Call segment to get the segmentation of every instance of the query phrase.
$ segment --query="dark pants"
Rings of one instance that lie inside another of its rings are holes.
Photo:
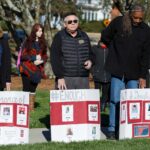
[[[103,82],[98,82],[94,81],[95,87],[95,89],[101,89],[102,93],[101,94],[100,100],[101,98],[101,106],[104,107],[105,107],[106,102],[109,101],[110,95],[110,82],[105,82],[107,83]],[[105,106],[102,106],[103,105]]]
[[[89,78],[87,77],[64,77],[67,88],[68,89],[89,89]],[[58,84],[56,79],[56,83],[55,88],[57,89],[58,86],[56,85]]]
[[[0,91],[5,91],[3,90],[5,89],[0,87]]]
[[[38,85],[37,83],[34,83],[30,81],[30,80],[26,75],[22,74],[22,81],[23,87],[23,91],[35,93],[36,89]]]

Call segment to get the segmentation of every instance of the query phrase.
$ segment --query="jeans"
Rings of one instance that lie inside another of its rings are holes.
[[[138,80],[127,80],[123,78],[122,79],[115,77],[112,76],[111,81],[111,85],[110,100],[109,121],[109,126],[108,131],[113,132],[118,132],[119,128],[119,122],[120,106],[120,94],[121,90],[126,89],[131,89],[138,88]]]

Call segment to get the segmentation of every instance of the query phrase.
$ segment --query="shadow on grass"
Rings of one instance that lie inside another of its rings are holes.
[[[39,108],[40,107],[40,103],[39,102],[35,102],[34,106],[35,104],[35,108]]]
[[[49,129],[50,127],[50,115],[46,115],[45,117],[39,119],[39,121],[45,125],[45,127]]]

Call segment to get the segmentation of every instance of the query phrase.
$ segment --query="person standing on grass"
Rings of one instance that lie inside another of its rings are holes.
[[[10,49],[8,43],[8,39],[6,38],[4,38],[3,33],[3,31],[1,27],[0,28],[0,91],[3,91],[5,87],[7,91],[9,91],[11,86],[11,56]]]
[[[88,89],[89,87],[89,69],[90,69],[92,65],[91,54],[91,47],[89,38],[86,33],[80,30],[79,27],[79,19],[75,13],[67,13],[64,18],[64,29],[58,32],[55,36],[50,49],[50,58],[53,71],[56,77],[56,89],[62,89],[60,90],[67,89]]]
[[[47,46],[44,34],[44,30],[42,25],[37,23],[34,25],[33,25],[31,33],[24,43],[23,48],[23,50],[21,56],[20,72],[21,74],[23,86],[23,91],[27,91],[30,92],[30,110],[34,110],[34,106],[35,96],[36,89],[41,80],[41,78],[45,78],[44,69],[44,64],[46,63],[47,59]]]
[[[92,46],[92,51],[95,59],[94,60],[94,64],[91,70],[92,72],[95,88],[96,89],[100,89],[101,91],[101,95],[100,99],[101,105],[101,110],[102,112],[106,110],[105,109],[108,102],[109,104],[110,98],[110,86],[111,76],[109,72],[105,70],[105,64],[108,54],[109,50],[106,45],[103,44],[103,46],[100,45],[100,39],[97,45]],[[116,1],[112,6],[112,10],[110,12],[110,22],[108,19],[106,23],[104,19],[104,25],[107,27],[111,21],[117,17],[122,15],[120,2]]]
[[[146,76],[148,68],[148,63],[150,52],[150,28],[143,22],[144,14],[144,9],[140,4],[136,4],[123,16],[117,17],[111,22],[107,28],[103,30],[101,38],[101,45],[105,44],[109,47],[109,51],[106,63],[106,70],[111,73],[111,89],[110,100],[109,123],[109,129],[108,127],[109,134],[108,138],[113,139],[118,138],[119,124],[119,116],[120,96],[120,92],[122,89],[141,88],[146,88]]]

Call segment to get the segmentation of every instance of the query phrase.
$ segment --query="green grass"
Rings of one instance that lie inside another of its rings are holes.
[[[50,121],[49,117],[50,119],[49,113],[50,115],[49,104],[49,90],[44,90],[44,91],[39,90],[36,92],[36,96],[35,109],[34,111],[30,112],[30,128],[45,128],[45,127],[49,128],[49,121],[50,123],[49,119]]]
[[[148,139],[134,139],[130,140],[110,141],[108,140],[99,141],[81,142],[75,143],[77,142],[68,143],[70,144],[61,143],[47,142],[49,143],[36,144],[20,145],[0,146],[0,149],[5,150],[149,150],[150,148],[150,140]]]

